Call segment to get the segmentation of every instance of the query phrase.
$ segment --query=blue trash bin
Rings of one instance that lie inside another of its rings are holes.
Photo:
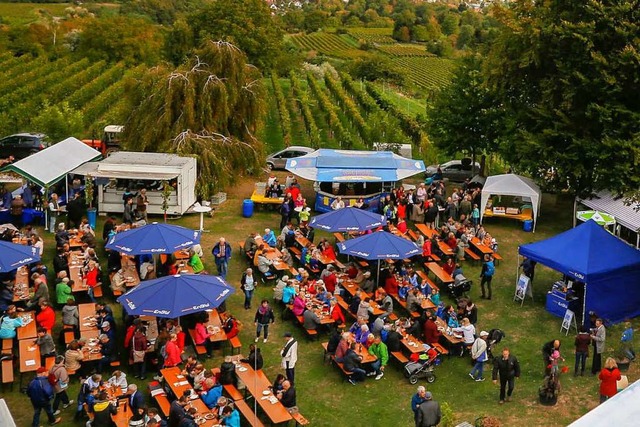
[[[91,208],[87,210],[87,219],[92,229],[94,230],[96,229],[97,215],[97,209],[95,208]]]
[[[531,232],[533,229],[533,221],[531,220],[525,220],[523,223],[523,230],[526,232]]]
[[[254,205],[253,201],[249,199],[245,199],[243,202],[242,211],[243,217],[248,218],[252,217],[254,210]]]

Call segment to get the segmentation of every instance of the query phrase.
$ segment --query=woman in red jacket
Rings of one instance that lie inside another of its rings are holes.
[[[209,339],[211,335],[207,330],[207,329],[202,321],[200,321],[195,324],[194,343],[196,345],[201,345],[205,346],[206,352],[206,357],[211,359],[212,355],[211,354],[213,350],[213,342]]]
[[[610,357],[605,360],[604,369],[600,370],[599,378],[601,382],[599,391],[600,393],[600,403],[604,402],[613,396],[617,393],[617,381],[621,379],[621,374],[614,359]]]
[[[339,325],[345,324],[345,318],[340,306],[336,304],[338,303],[336,298],[331,298],[329,312],[331,317],[335,322],[338,326]]]
[[[88,268],[84,274],[84,281],[86,286],[88,286],[88,293],[89,297],[93,303],[95,303],[94,292],[94,288],[101,285],[100,275],[100,271],[96,262],[91,260],[88,265]]]
[[[42,300],[38,303],[41,309],[40,313],[36,317],[37,325],[41,327],[46,328],[49,335],[52,335],[52,330],[55,324],[55,312],[47,300]]]
[[[173,367],[177,366],[182,362],[181,357],[181,352],[177,343],[178,338],[176,333],[172,334],[170,339],[165,346],[165,350],[166,356],[164,360],[164,367]]]

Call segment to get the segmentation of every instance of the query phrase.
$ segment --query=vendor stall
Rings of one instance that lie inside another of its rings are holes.
[[[120,151],[99,162],[89,163],[75,169],[72,173],[97,178],[98,209],[100,214],[124,212],[123,195],[127,188],[133,195],[141,188],[147,188],[147,196],[149,204],[146,211],[150,214],[163,214],[163,181],[168,182],[172,188],[168,200],[168,207],[167,214],[174,215],[182,215],[195,203],[196,159],[189,157],[181,157],[175,154],[157,153],[129,152]]]
[[[635,243],[636,248],[640,248],[640,214],[636,209],[635,204],[626,204],[624,197],[619,197],[608,191],[602,191],[589,198],[576,198],[574,205],[574,218],[576,218],[576,212],[581,205],[613,216],[618,224],[615,230],[615,234]],[[574,227],[577,222],[574,220]]]
[[[634,248],[608,232],[591,220],[572,229],[542,241],[520,246],[518,254],[565,274],[565,279],[551,290],[551,297],[547,299],[548,307],[552,313],[559,314],[560,309],[556,309],[558,299],[569,308],[575,308],[575,298],[579,300],[578,320],[584,321],[586,313],[593,311],[610,323],[617,323],[640,315],[640,250]]]
[[[490,176],[486,180],[481,193],[480,219],[481,223],[484,217],[494,217],[492,216],[515,219],[522,221],[533,221],[533,229],[534,233],[540,209],[541,197],[541,192],[539,188],[531,179],[521,176],[513,174],[504,174],[502,175]],[[497,203],[491,200],[491,196],[512,196],[517,197],[520,202],[518,206],[508,206]]]
[[[339,195],[346,206],[354,206],[361,197],[370,211],[379,211],[380,199],[385,197],[397,182],[406,178],[425,171],[425,167],[422,161],[404,158],[392,152],[378,151],[362,151],[319,149],[307,155],[287,160],[286,169],[298,176],[315,182],[316,198],[314,206],[316,212],[328,212],[331,208],[331,204]]]

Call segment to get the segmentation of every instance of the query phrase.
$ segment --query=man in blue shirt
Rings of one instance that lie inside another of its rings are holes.
[[[416,418],[419,406],[424,402],[426,401],[426,390],[424,386],[419,386],[417,389],[417,393],[413,395],[412,399],[411,400],[411,408],[414,414],[414,420]]]

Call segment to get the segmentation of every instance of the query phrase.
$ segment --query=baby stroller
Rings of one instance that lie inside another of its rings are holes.
[[[491,329],[487,338],[487,354],[488,360],[492,360],[493,356],[492,351],[495,345],[499,343],[507,335],[500,329]]]
[[[470,290],[472,285],[472,281],[468,279],[462,274],[459,274],[455,276],[453,283],[449,283],[447,286],[448,291],[451,296],[457,299]]]
[[[439,364],[438,353],[435,349],[431,348],[425,354],[421,354],[417,362],[408,362],[404,368],[404,374],[406,378],[408,378],[410,384],[415,385],[420,378],[425,378],[428,383],[432,383],[436,380],[436,376],[434,372],[434,365]]]

